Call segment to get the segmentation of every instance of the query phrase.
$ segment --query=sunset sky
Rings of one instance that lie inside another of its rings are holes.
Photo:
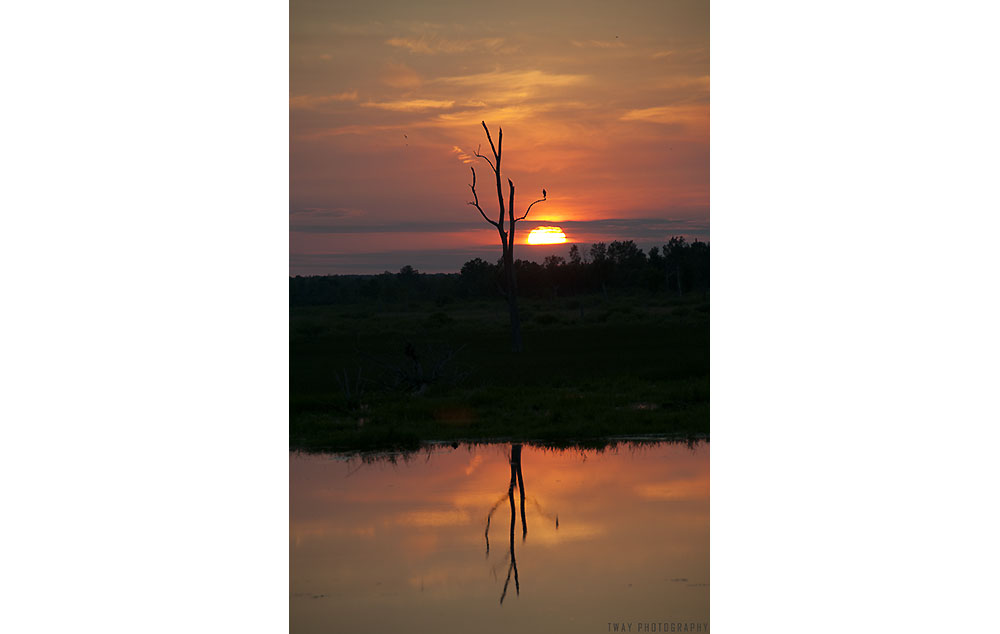
[[[517,210],[547,191],[548,199],[517,225],[517,258],[539,260],[547,254],[567,255],[568,245],[526,246],[529,230],[541,225],[561,227],[570,243],[633,239],[645,250],[675,235],[709,239],[709,2],[665,0],[616,4],[604,1],[475,3],[452,1],[414,3],[378,0],[364,3],[291,0],[290,69],[290,274],[376,273],[410,264],[423,272],[455,272],[473,256],[495,261],[500,257],[499,237],[470,204],[470,164],[477,169],[479,197],[487,214],[496,215],[496,193],[489,165],[470,155],[481,145],[490,150],[480,123],[504,128],[503,177],[515,181]]]

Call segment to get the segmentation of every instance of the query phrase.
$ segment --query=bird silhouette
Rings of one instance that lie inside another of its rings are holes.
[[[545,198],[547,196],[546,191],[547,190],[543,189],[543,198]]]

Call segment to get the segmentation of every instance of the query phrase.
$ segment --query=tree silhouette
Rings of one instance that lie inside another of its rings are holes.
[[[686,257],[686,253],[689,247],[683,236],[672,236],[664,247],[664,254],[667,264],[667,277],[671,272],[675,272],[676,285],[678,296],[683,296],[682,271],[685,264]]]
[[[579,248],[577,244],[571,244],[569,252],[570,263],[575,266],[579,266],[582,262],[580,253]]]
[[[509,195],[506,211],[507,219],[505,225],[505,208],[501,172],[502,142],[502,127],[499,128],[498,140],[495,146],[492,140],[489,129],[483,120],[482,124],[493,154],[493,160],[476,150],[475,156],[489,163],[494,173],[498,198],[499,213],[497,221],[490,219],[481,207],[476,190],[476,173],[474,167],[470,167],[472,174],[472,182],[470,186],[474,200],[467,204],[475,206],[485,220],[497,229],[502,247],[502,259],[507,288],[500,290],[507,302],[510,314],[512,351],[521,352],[523,347],[521,339],[520,324],[517,302],[517,289],[514,254],[515,224],[526,217],[533,205],[546,200],[546,194],[543,188],[543,198],[533,201],[520,217],[515,217],[514,195],[516,187],[508,177]]]
[[[685,295],[691,292],[701,292],[705,301],[710,287],[710,248],[708,243],[696,239],[689,243],[683,236],[673,236],[667,244],[651,247],[647,255],[630,240],[590,245],[570,244],[567,261],[556,255],[547,256],[543,265],[530,261],[514,260],[517,282],[518,298],[537,298],[566,297],[605,292],[627,293],[640,290]],[[440,307],[456,299],[488,298],[496,294],[498,284],[505,273],[505,262],[502,256],[493,262],[478,258],[466,262],[459,273],[420,273],[411,266],[404,266],[396,274],[388,271],[377,275],[294,276],[289,278],[290,306],[359,304],[377,308],[402,302],[431,301]]]
[[[488,512],[484,534],[486,545],[486,555],[488,559],[490,550],[489,534],[491,519],[504,500],[508,500],[510,511],[508,565],[507,575],[500,599],[501,606],[506,596],[512,573],[515,583],[515,591],[519,596],[519,582],[515,548],[515,531],[517,511],[515,506],[514,489],[516,484],[519,491],[522,534],[522,542],[526,540],[528,530],[525,509],[525,488],[521,464],[522,445],[518,443],[513,443],[509,454],[510,478],[506,494],[499,497]],[[536,499],[532,498],[532,502],[541,514],[549,519],[554,519],[556,531],[559,527],[558,514],[552,514],[543,509]]]

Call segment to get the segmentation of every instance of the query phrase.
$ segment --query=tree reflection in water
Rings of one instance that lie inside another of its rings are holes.
[[[486,555],[488,559],[490,550],[489,539],[489,531],[492,517],[506,497],[509,503],[510,511],[509,549],[509,564],[506,578],[500,600],[501,605],[506,597],[512,573],[514,578],[516,595],[519,595],[519,581],[516,561],[514,536],[516,523],[516,512],[514,496],[515,482],[518,487],[519,493],[522,534],[522,542],[526,539],[528,529],[525,512],[525,489],[522,471],[521,460],[522,444],[512,444],[509,457],[510,471],[510,478],[507,493],[499,498],[492,506],[487,516],[485,532]],[[531,500],[543,515],[552,517],[543,511],[536,500]],[[555,515],[555,526],[557,531],[559,526],[558,515]]]

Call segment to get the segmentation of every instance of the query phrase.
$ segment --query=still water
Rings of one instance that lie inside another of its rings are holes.
[[[604,450],[558,450],[516,445],[444,446],[392,460],[385,457],[369,462],[347,456],[290,454],[290,624],[292,633],[355,631],[441,632],[445,631],[510,632],[544,631],[607,632],[616,624],[661,631],[687,623],[709,632],[709,444],[622,445]]]

